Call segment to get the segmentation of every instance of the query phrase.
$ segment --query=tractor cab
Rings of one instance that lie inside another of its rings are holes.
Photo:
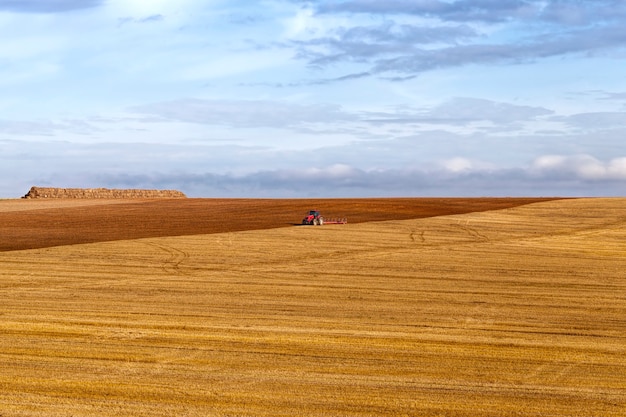
[[[307,216],[302,220],[302,224],[309,225],[322,225],[323,223],[323,219],[319,211],[315,210],[310,210]]]

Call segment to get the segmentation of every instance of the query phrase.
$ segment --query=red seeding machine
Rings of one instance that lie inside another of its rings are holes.
[[[347,218],[323,218],[319,211],[315,210],[310,210],[308,214],[303,218],[302,223],[304,225],[312,225],[335,224],[347,224]]]

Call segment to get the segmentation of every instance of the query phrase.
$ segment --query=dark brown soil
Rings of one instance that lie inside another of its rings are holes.
[[[139,238],[204,234],[288,227],[300,224],[301,220],[310,209],[317,209],[326,217],[346,217],[350,223],[419,218],[502,209],[541,201],[554,200],[553,198],[370,198],[366,199],[183,199],[161,200],[131,200],[127,202],[111,204],[105,201],[97,205],[70,207],[21,209],[17,211],[0,212],[0,251],[7,251]],[[25,206],[31,202],[24,201]]]

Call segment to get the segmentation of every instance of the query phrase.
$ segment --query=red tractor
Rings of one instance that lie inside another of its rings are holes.
[[[324,220],[319,211],[315,210],[310,210],[307,216],[302,220],[302,224],[305,225],[322,225],[324,224]]]

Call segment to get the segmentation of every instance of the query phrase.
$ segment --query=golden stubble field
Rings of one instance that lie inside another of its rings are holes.
[[[0,417],[27,416],[625,416],[626,411],[626,199],[577,199],[543,202],[509,209],[429,218],[317,227],[296,227],[204,235],[152,238],[56,247],[0,253]]]

